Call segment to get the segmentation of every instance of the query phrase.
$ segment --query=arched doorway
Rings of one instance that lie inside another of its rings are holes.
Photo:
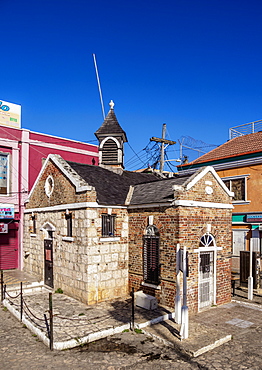
[[[216,302],[216,249],[217,251],[216,242],[214,236],[210,233],[206,233],[200,238],[199,257],[199,310],[205,307],[209,307]]]
[[[54,284],[53,283],[53,234],[55,230],[54,226],[48,222],[47,221],[42,228],[45,234],[44,245],[44,283],[50,287],[53,288]]]

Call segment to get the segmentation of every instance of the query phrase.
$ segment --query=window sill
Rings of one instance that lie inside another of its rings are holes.
[[[36,237],[38,235],[34,233],[30,233],[30,237]]]
[[[120,237],[101,237],[100,240],[102,242],[106,242],[110,241],[108,242],[120,241]]]
[[[235,205],[249,204],[252,202],[250,201],[232,201],[232,204]]]
[[[62,241],[73,242],[74,240],[74,238],[72,237],[62,237]]]
[[[157,285],[144,282],[143,281],[141,285],[143,286],[152,288],[157,290],[161,290],[161,285]]]

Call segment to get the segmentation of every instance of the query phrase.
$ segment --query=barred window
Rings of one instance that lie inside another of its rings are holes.
[[[102,217],[102,236],[105,237],[109,236],[111,237],[115,236],[115,220],[116,216],[114,215],[103,214]]]
[[[158,230],[155,226],[151,225],[147,227],[143,242],[143,258],[144,280],[145,282],[158,285],[160,282],[160,274],[159,251],[159,234]]]

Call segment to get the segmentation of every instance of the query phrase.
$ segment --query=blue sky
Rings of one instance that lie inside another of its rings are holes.
[[[221,144],[227,140],[229,128],[244,123],[262,119],[262,82],[261,69],[262,3],[257,0],[244,1],[226,0],[168,0],[134,1],[40,0],[1,0],[1,51],[0,66],[1,70],[0,99],[22,105],[22,126],[31,130],[88,142],[95,139],[93,134],[103,121],[92,54],[96,54],[106,113],[109,108],[108,103],[112,98],[115,103],[115,112],[120,124],[127,134],[130,146],[126,144],[125,159],[127,163],[134,154],[132,149],[137,153],[147,146],[151,136],[161,136],[162,124],[167,123],[167,138],[176,141],[185,135],[210,144]],[[146,157],[144,150],[139,154],[144,161],[133,161],[127,168],[142,167]],[[179,144],[169,148],[169,158],[179,158]],[[186,153],[193,159],[192,152]]]

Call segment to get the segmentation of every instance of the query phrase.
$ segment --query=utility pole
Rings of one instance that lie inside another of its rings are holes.
[[[173,145],[177,143],[175,141],[167,140],[165,139],[166,129],[166,124],[163,124],[162,131],[162,138],[160,138],[154,137],[150,138],[150,141],[158,142],[161,143],[161,149],[160,166],[160,174],[164,173],[163,172],[164,164],[164,156],[165,144],[169,145]]]

